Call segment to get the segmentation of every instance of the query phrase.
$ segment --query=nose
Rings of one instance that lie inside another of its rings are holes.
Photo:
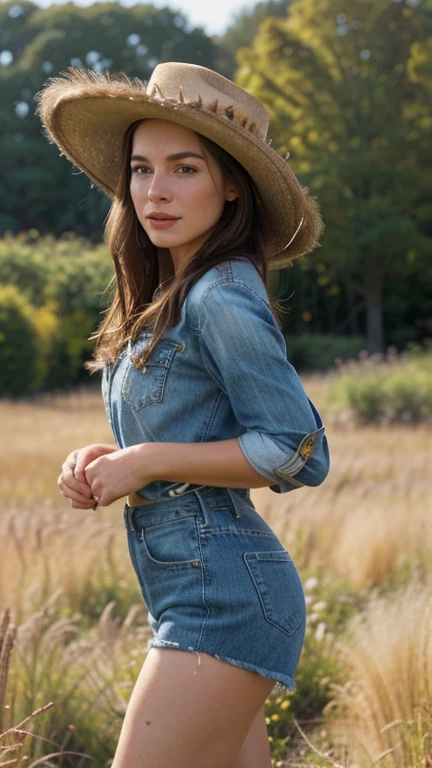
[[[150,201],[155,202],[163,200],[168,202],[172,197],[166,176],[164,174],[154,171],[152,179],[148,192],[148,197]]]

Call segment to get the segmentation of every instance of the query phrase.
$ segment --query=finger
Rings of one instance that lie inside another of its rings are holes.
[[[73,471],[75,467],[77,459],[77,455],[78,451],[74,451],[68,455],[65,460],[63,466],[69,468]]]
[[[61,483],[60,487],[60,491],[62,495],[71,500],[80,503],[90,505],[94,505],[95,500],[91,494],[91,496],[85,495]]]
[[[75,464],[76,462],[79,451],[79,449],[77,449],[69,453],[65,461],[68,463]]]
[[[74,471],[74,475],[77,480],[83,483],[87,483],[85,472],[85,467],[88,463],[88,458],[82,457],[80,461],[78,458]]]
[[[62,464],[61,474],[66,482],[70,483],[76,480],[74,473],[74,465],[70,464],[67,460]]]
[[[90,486],[87,482],[83,483],[79,481],[69,472],[62,472],[57,480],[57,484],[61,487],[69,488],[74,491],[82,495],[87,498],[91,498],[93,494],[92,493]]]
[[[68,455],[65,461],[62,466],[62,471],[64,476],[67,481],[71,481],[72,478],[81,483],[86,483],[85,475],[80,470],[77,464],[79,458],[79,454],[84,452],[81,450],[75,450]]]
[[[100,456],[100,450],[98,450],[98,446],[92,446],[79,452],[77,456],[75,471],[75,476],[84,482],[87,482],[86,477],[85,471],[88,465]]]
[[[93,504],[93,505],[89,503],[85,504],[81,504],[77,502],[73,501],[71,504],[72,507],[76,509],[96,510],[97,506],[97,504]]]
[[[85,475],[77,473],[76,466],[65,463],[62,467],[62,472],[64,477],[67,482],[72,483],[78,483],[82,485],[88,485],[86,480]]]
[[[97,506],[102,507],[110,506],[108,505],[112,504],[115,500],[115,496],[112,496],[109,491],[105,489],[104,491],[100,491],[99,496],[95,494],[93,498]]]

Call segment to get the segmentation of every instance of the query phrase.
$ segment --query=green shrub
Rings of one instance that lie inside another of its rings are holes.
[[[38,355],[38,332],[33,320],[32,308],[14,285],[6,286],[0,285],[0,396],[18,396],[36,391],[40,385],[43,373]]]
[[[326,334],[322,335],[308,334],[302,334],[297,336],[285,335],[288,361],[299,371],[307,372],[316,371],[324,371],[334,367],[336,360],[346,361],[357,356],[366,346],[366,340],[361,336],[339,336]]]
[[[13,285],[19,290],[20,294],[25,296],[30,304],[37,307],[42,306],[45,301],[45,288],[52,265],[54,246],[54,238],[44,238],[44,247],[37,247],[38,234],[34,229],[29,232],[15,236],[8,234],[0,240],[0,283],[6,285]]]
[[[109,303],[111,292],[105,291],[114,271],[105,244],[94,246],[86,240],[69,233],[57,239],[49,235],[41,237],[36,229],[16,236],[8,235],[0,241],[0,285],[10,286],[10,296],[20,297],[19,306],[29,311],[14,309],[22,315],[20,328],[12,333],[11,318],[6,325],[1,323],[2,337],[2,379],[0,383],[0,396],[29,394],[36,391],[71,387],[84,380],[88,382],[89,376],[82,365],[92,356],[93,343],[87,340],[100,322],[100,313]],[[22,369],[26,375],[19,375]]]
[[[391,347],[385,355],[368,355],[363,353],[360,360],[350,362],[339,367],[339,371],[329,391],[329,404],[350,409],[359,424],[398,424],[403,423],[412,424],[429,423],[432,419],[432,349],[427,345],[423,348],[413,344],[410,350],[397,356]]]
[[[123,622],[116,614],[114,603],[109,603],[90,629],[83,629],[80,615],[61,615],[61,596],[57,593],[50,597],[42,609],[17,628],[17,654],[13,661],[10,678],[10,718],[19,721],[23,716],[50,701],[55,705],[38,718],[39,737],[27,745],[27,757],[46,765],[57,765],[68,768],[93,764],[100,767],[109,765],[115,750],[127,702],[145,656],[145,648],[149,635],[148,626],[140,624],[145,615],[141,605],[132,605]],[[43,761],[43,756],[57,751],[61,752],[61,760],[54,762]],[[67,755],[70,751],[88,755],[87,759]]]
[[[346,681],[346,674],[338,649],[338,642],[348,620],[360,609],[361,601],[358,597],[348,593],[346,584],[331,577],[323,569],[303,580],[307,609],[307,625],[304,645],[295,677],[297,688],[294,693],[276,688],[266,701],[265,712],[273,759],[280,759],[286,757],[285,752],[290,740],[293,719],[310,719],[322,717],[324,708],[333,700],[335,686],[342,686]]]

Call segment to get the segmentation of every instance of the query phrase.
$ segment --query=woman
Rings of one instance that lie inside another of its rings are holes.
[[[268,768],[271,763],[263,705],[275,685],[292,689],[305,632],[305,602],[299,577],[286,549],[258,513],[250,497],[250,489],[268,486],[277,494],[322,483],[329,470],[329,452],[322,422],[289,361],[273,302],[267,292],[267,268],[281,267],[317,246],[323,227],[316,202],[307,196],[288,165],[266,142],[268,115],[263,106],[241,88],[204,67],[173,62],[158,65],[148,83],[71,68],[64,76],[50,79],[38,97],[38,111],[49,139],[113,199],[105,233],[116,271],[116,296],[98,333],[93,370],[103,369],[103,399],[117,444],[86,446],[69,454],[57,483],[74,508],[90,509],[127,496],[124,515],[130,552],[155,634],[128,707],[113,764],[114,768],[229,768]]]

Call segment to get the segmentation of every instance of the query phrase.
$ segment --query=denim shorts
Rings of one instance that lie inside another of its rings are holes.
[[[208,654],[221,660],[274,680],[278,689],[295,690],[294,675],[303,646],[306,620],[306,607],[301,581],[288,552],[268,525],[255,509],[248,490],[204,486],[178,497],[131,508],[126,504],[124,512],[130,555],[138,578],[153,634],[147,647],[165,647]]]

